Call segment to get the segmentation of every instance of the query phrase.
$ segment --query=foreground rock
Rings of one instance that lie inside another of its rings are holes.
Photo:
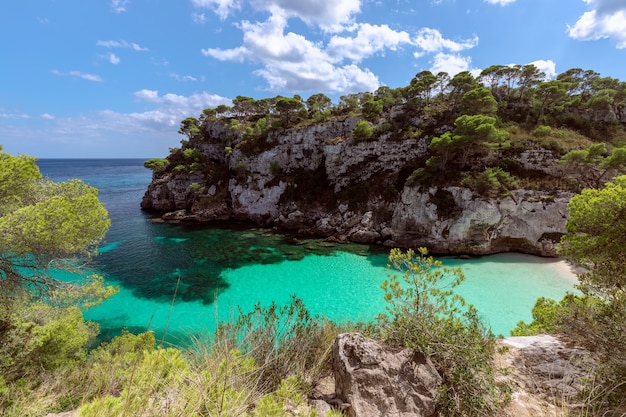
[[[368,417],[387,416],[410,417],[431,416],[435,415],[437,392],[441,379],[434,366],[422,353],[407,349],[398,351],[382,345],[372,339],[367,338],[358,333],[339,334],[333,345],[333,368],[335,380],[335,391],[337,399],[341,400],[348,415],[352,417]]]
[[[595,365],[593,358],[589,352],[581,348],[569,346],[554,336],[546,335],[511,337],[501,340],[499,352],[496,358],[496,366],[502,370],[503,376],[513,387],[512,401],[504,412],[503,416],[520,417],[537,417],[549,415],[566,415],[568,410],[574,410],[578,405],[579,395],[584,387],[583,382],[587,379]]]

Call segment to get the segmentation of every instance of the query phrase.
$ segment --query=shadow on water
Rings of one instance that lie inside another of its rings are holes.
[[[108,277],[116,280],[136,297],[169,303],[176,292],[176,299],[190,302],[199,301],[205,304],[212,304],[219,293],[228,290],[229,284],[222,276],[222,271],[234,269],[249,265],[276,264],[287,261],[298,261],[309,255],[330,256],[339,251],[345,251],[364,256],[375,266],[386,266],[388,248],[384,248],[359,244],[329,242],[319,239],[305,239],[264,229],[255,229],[245,225],[230,224],[205,226],[185,224],[152,224],[145,228],[146,235],[132,237],[120,243],[109,244],[96,259],[98,269]]]

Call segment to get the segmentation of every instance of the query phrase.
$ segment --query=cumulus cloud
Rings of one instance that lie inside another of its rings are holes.
[[[128,48],[132,49],[136,51],[148,51],[148,48],[142,47],[136,43],[123,40],[121,41],[109,40],[105,41],[101,40],[96,41],[96,45],[105,47],[110,48]]]
[[[531,64],[535,66],[541,71],[545,73],[547,78],[552,78],[556,77],[557,73],[556,72],[556,63],[551,60],[538,60],[528,63]]]
[[[591,10],[584,13],[573,26],[568,26],[567,32],[571,38],[584,41],[604,39],[608,38],[614,41],[618,49],[626,48],[626,3],[621,0],[583,0],[588,4]]]
[[[267,21],[258,23],[242,22],[240,27],[244,33],[243,45],[230,49],[207,48],[202,50],[203,54],[219,60],[240,62],[249,61],[259,63],[263,66],[254,73],[265,79],[270,90],[307,91],[313,90],[338,92],[374,90],[380,85],[377,78],[370,70],[358,68],[353,62],[343,63],[347,60],[358,61],[381,49],[385,39],[379,39],[365,50],[357,52],[354,48],[347,48],[348,39],[333,38],[328,49],[323,49],[322,45],[312,42],[301,35],[290,32],[285,33],[287,22],[284,16],[272,15]],[[360,29],[356,36],[361,44],[371,36],[389,32],[384,28],[377,28],[369,25]],[[394,40],[394,45],[398,42]]]
[[[347,59],[357,63],[368,57],[387,49],[394,50],[398,49],[403,44],[411,44],[410,35],[406,32],[402,31],[398,32],[391,29],[386,25],[359,24],[356,36],[352,37],[333,36],[330,40],[326,49],[327,55],[337,61],[341,61]]]
[[[83,79],[90,81],[102,82],[103,80],[99,75],[91,74],[75,70],[64,72],[57,70],[52,70],[51,72],[56,75],[63,76],[70,76]]]
[[[471,62],[471,57],[465,57],[455,54],[450,54],[439,52],[434,57],[430,71],[434,74],[441,72],[447,72],[451,77],[461,72],[470,70]]]
[[[111,53],[108,55],[108,59],[111,64],[116,65],[120,63],[120,58],[113,53]]]
[[[415,57],[441,52],[446,52],[435,58],[435,67],[445,67],[451,70],[469,63],[453,54],[474,47],[478,42],[478,37],[457,41],[446,39],[437,29],[423,28],[412,37],[408,32],[395,30],[386,25],[375,25],[367,23],[354,23],[344,33],[331,36],[327,43],[312,41],[299,34],[287,31],[288,19],[284,14],[270,14],[268,19],[262,22],[242,21],[239,26],[243,33],[243,41],[241,45],[230,49],[210,48],[202,49],[204,55],[223,61],[240,62],[253,62],[262,66],[254,73],[265,80],[272,91],[322,91],[340,93],[359,91],[373,91],[381,85],[377,77],[371,70],[358,66],[365,60],[373,56],[405,48],[416,49]]]
[[[48,113],[44,113],[39,116],[42,118],[48,120],[54,120],[55,118],[54,116]]]
[[[452,52],[458,52],[475,47],[478,43],[478,37],[476,36],[470,39],[463,40],[458,42],[444,38],[442,34],[438,30],[430,28],[421,28],[412,42],[420,49],[414,53],[414,57],[418,58],[428,53],[433,53],[445,50]]]

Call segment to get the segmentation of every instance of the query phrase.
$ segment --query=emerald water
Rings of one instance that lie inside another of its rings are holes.
[[[239,308],[248,312],[256,302],[267,307],[274,300],[280,305],[288,303],[292,294],[301,298],[312,313],[337,321],[367,321],[384,311],[385,305],[380,285],[392,271],[386,268],[388,248],[353,244],[337,245],[315,240],[303,240],[238,224],[231,224],[227,227],[156,224],[139,207],[139,202],[150,180],[150,171],[144,168],[141,160],[41,160],[38,164],[43,173],[56,181],[78,177],[100,189],[100,197],[111,214],[112,226],[92,268],[120,287],[118,294],[85,314],[88,319],[99,322],[104,338],[114,336],[124,328],[134,331],[154,330],[160,338],[165,332],[169,341],[184,340],[191,333],[213,330],[218,320],[228,320]],[[539,296],[560,299],[566,292],[574,290],[575,277],[562,262],[520,254],[509,253],[472,259],[442,258],[445,266],[461,266],[467,278],[457,291],[478,308],[481,316],[497,334],[507,335],[519,320],[531,320],[531,307]]]

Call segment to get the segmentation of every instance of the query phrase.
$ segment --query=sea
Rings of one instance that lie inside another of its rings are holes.
[[[280,306],[288,304],[293,296],[300,298],[312,314],[338,322],[371,321],[385,310],[386,305],[381,285],[394,271],[387,267],[389,248],[367,245],[331,243],[316,239],[305,239],[240,223],[202,225],[194,224],[164,224],[153,221],[154,215],[141,210],[140,202],[153,174],[143,166],[144,159],[40,159],[37,163],[43,175],[56,182],[77,178],[95,187],[111,218],[111,226],[97,256],[89,266],[90,271],[103,275],[108,283],[119,287],[118,293],[98,306],[85,312],[85,317],[100,324],[102,340],[116,336],[124,329],[134,332],[154,331],[158,339],[179,345],[199,334],[211,335],[220,321],[232,320],[239,314],[251,311],[257,304],[267,308],[273,301]],[[560,299],[568,292],[576,292],[576,276],[564,261],[514,253],[506,253],[468,259],[441,257],[444,266],[461,268],[466,278],[456,291],[477,308],[480,316],[496,335],[507,336],[520,320],[532,321],[531,310],[538,296]]]

